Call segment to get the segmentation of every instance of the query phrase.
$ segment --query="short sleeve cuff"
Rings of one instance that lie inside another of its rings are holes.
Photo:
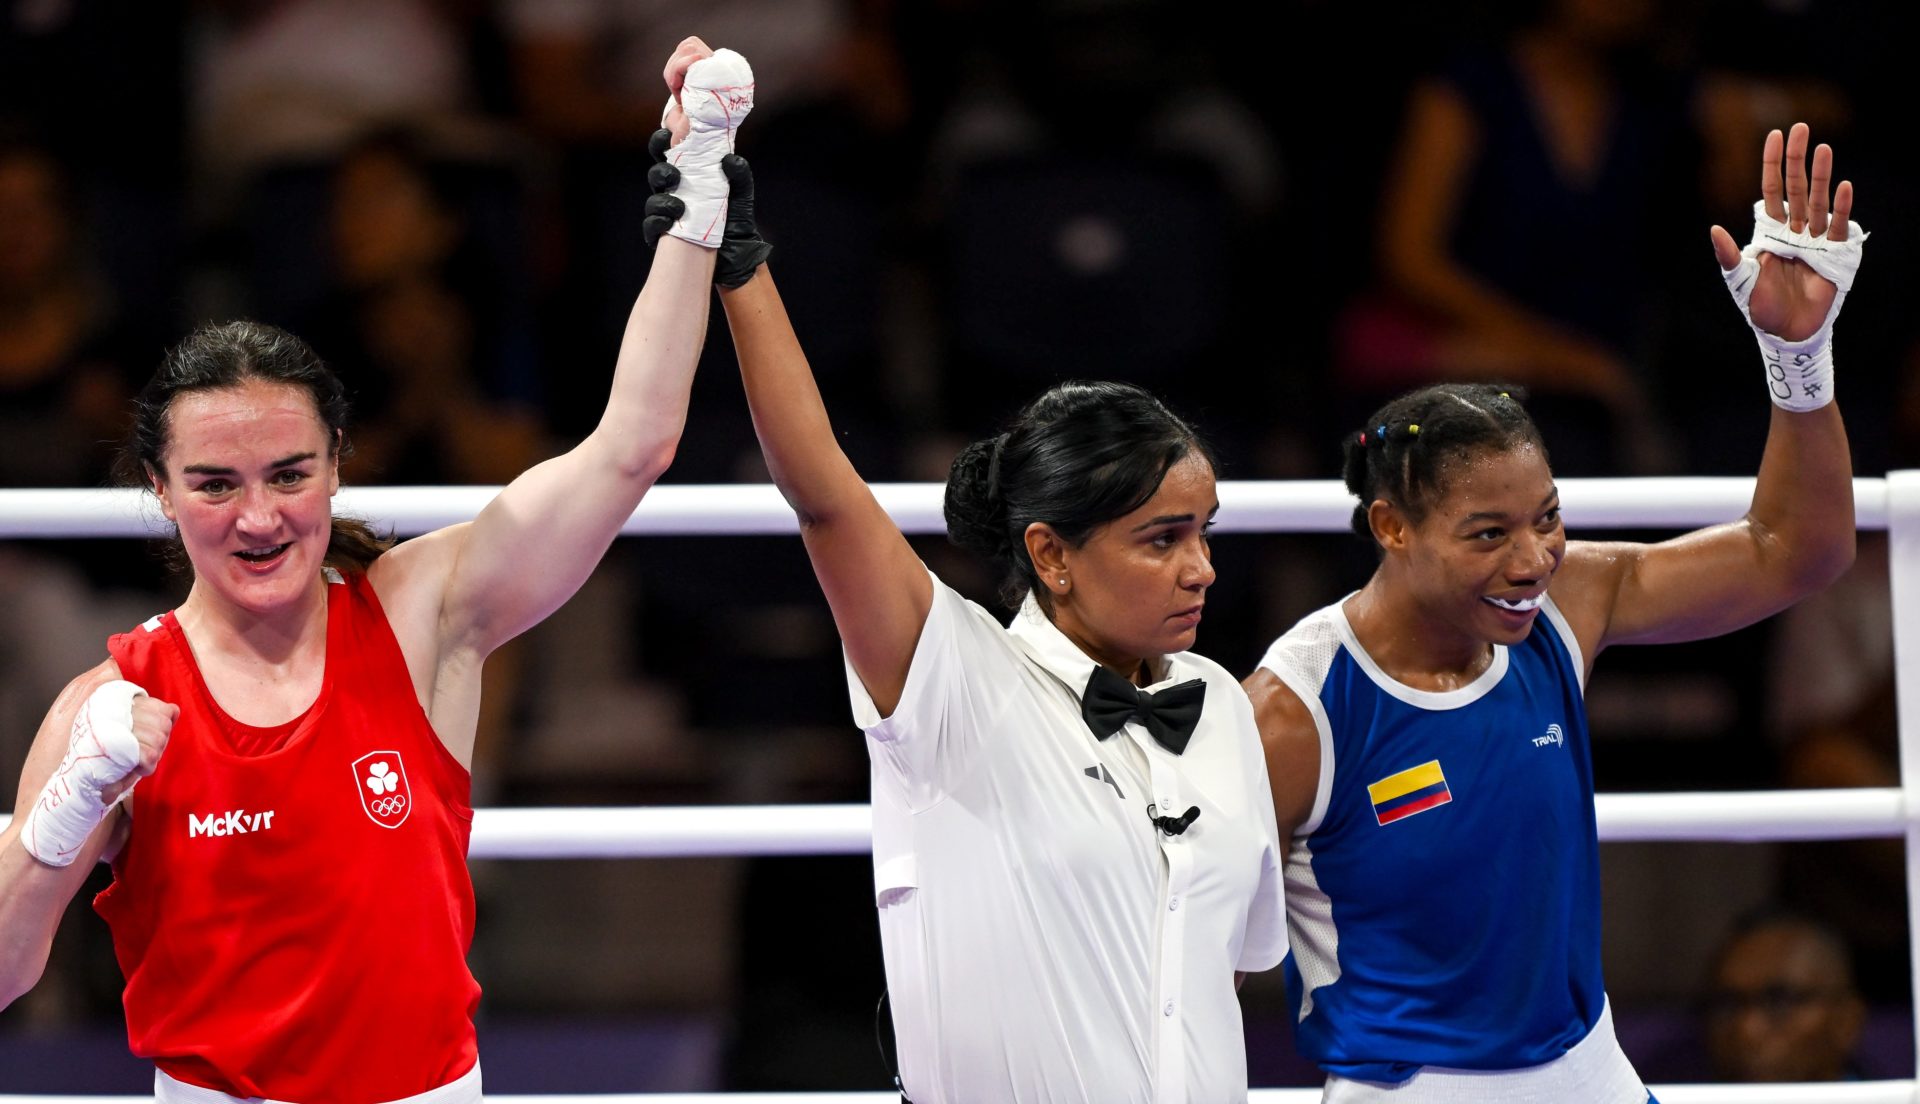
[[[854,719],[857,726],[877,741],[891,742],[911,731],[915,721],[926,709],[938,686],[949,656],[956,611],[950,608],[953,604],[964,604],[964,600],[929,570],[933,598],[917,641],[900,699],[892,713],[883,717],[843,649],[843,661]]]

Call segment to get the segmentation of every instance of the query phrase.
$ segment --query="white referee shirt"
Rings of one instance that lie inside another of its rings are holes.
[[[872,767],[876,893],[903,1087],[916,1104],[1044,1103],[1049,1104],[1220,1104],[1248,1099],[1243,1029],[1234,973],[1273,968],[1287,950],[1279,845],[1260,741],[1250,704],[1238,683],[1219,665],[1188,652],[1166,657],[1162,687],[1200,677],[1207,685],[1202,716],[1184,755],[1166,752],[1136,722],[1098,741],[1082,719],[1080,697],[1096,664],[1051,624],[1031,597],[1008,628],[934,578],[934,598],[896,711],[883,720],[851,667],[847,673],[857,721],[867,734]],[[1166,816],[1202,810],[1183,834],[1168,837],[1148,821],[1150,803]]]

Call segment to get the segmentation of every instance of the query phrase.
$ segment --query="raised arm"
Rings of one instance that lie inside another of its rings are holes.
[[[722,288],[721,299],[736,349],[754,425],[772,478],[796,513],[806,548],[853,667],[882,715],[891,714],[903,691],[911,659],[932,602],[932,586],[925,567],[841,450],[809,366],[768,269],[763,263],[737,288]],[[735,210],[727,231],[731,239],[744,212],[746,234],[752,234],[752,183],[743,160],[731,161]]]
[[[482,656],[544,618],[577,591],[648,489],[669,465],[683,430],[691,383],[705,334],[715,248],[720,242],[691,216],[679,222],[649,218],[649,244],[658,238],[653,265],[626,324],[606,408],[596,428],[573,450],[529,469],[511,482],[473,521],[400,546],[376,564],[374,579],[413,663],[422,648],[434,649],[426,663],[414,663],[416,682],[423,668],[440,668],[453,656]],[[669,62],[668,77],[676,91],[685,83],[686,118],[695,135],[686,145],[704,155],[682,164],[682,191],[699,194],[699,219],[715,221],[725,206],[726,184],[717,164],[732,144],[732,132],[751,108],[751,74],[737,54],[710,51],[696,39],[688,39]],[[744,99],[731,96],[736,86],[745,88]]]
[[[1852,561],[1856,541],[1850,458],[1843,422],[1832,396],[1830,328],[1850,283],[1863,231],[1849,220],[1854,192],[1847,181],[1834,190],[1831,217],[1827,206],[1833,154],[1825,144],[1813,151],[1811,182],[1806,174],[1807,127],[1797,124],[1784,142],[1778,130],[1768,136],[1763,156],[1762,198],[1753,244],[1743,254],[1723,228],[1713,227],[1713,246],[1731,288],[1759,336],[1775,406],[1751,507],[1741,520],[1652,545],[1574,542],[1554,592],[1591,655],[1609,644],[1683,641],[1720,635],[1770,616],[1835,579]]]
[[[647,491],[670,464],[685,423],[691,383],[705,333],[714,252],[672,237],[659,241],[649,277],[630,314],[620,348],[608,404],[596,428],[571,451],[532,467],[510,483],[458,537],[440,618],[444,640],[462,642],[484,654],[545,618],[580,588]]]

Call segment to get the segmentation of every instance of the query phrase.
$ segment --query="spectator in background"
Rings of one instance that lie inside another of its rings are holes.
[[[0,488],[101,486],[109,471],[112,444],[122,433],[134,380],[149,352],[137,332],[119,319],[114,296],[97,274],[65,168],[42,148],[0,144]],[[66,644],[96,652],[99,633],[86,612],[100,603],[87,585],[155,584],[159,572],[132,570],[96,541],[13,547],[0,552],[0,625],[32,628],[33,638],[16,651],[0,641],[0,702],[12,687],[42,699],[65,682],[58,672],[73,665]],[[34,725],[29,716],[25,725],[0,724],[0,731],[28,739]],[[0,742],[0,770],[22,750]]]
[[[835,104],[857,115],[871,130],[890,131],[904,123],[908,109],[905,80],[885,25],[891,0],[712,0],[506,0],[504,11],[528,122],[544,135],[570,145],[593,145],[641,149],[661,121],[658,56],[679,41],[685,28],[698,25],[703,37],[756,58],[757,93],[770,104],[770,121]]]
[[[353,457],[342,469],[346,481],[398,484],[504,484],[539,458],[543,445],[538,414],[529,404],[501,401],[488,393],[500,372],[480,370],[483,363],[497,358],[502,318],[487,304],[487,281],[465,247],[466,225],[436,170],[403,135],[389,134],[361,142],[345,156],[334,172],[329,229],[336,288],[322,319],[313,328],[317,345],[358,387],[362,413]]]
[[[372,127],[408,124],[444,135],[472,128],[475,97],[458,0],[199,0],[200,26],[193,125],[202,180],[218,197],[265,165],[335,156]]]
[[[98,278],[81,248],[74,190],[62,166],[46,151],[29,145],[0,146],[0,443],[0,487],[63,487],[97,485],[107,476],[112,444],[122,429],[130,389],[131,338],[117,320],[113,296]]]
[[[484,114],[474,55],[490,30],[475,0],[197,0],[192,64],[193,216],[212,264],[195,287],[194,316],[244,315],[299,328],[328,295],[326,226],[334,164],[368,134],[403,127],[444,158],[507,165],[522,153],[513,133]]]
[[[1008,415],[1004,395],[1033,393],[1077,372],[1180,392],[1182,402],[1202,411],[1225,455],[1239,454],[1241,440],[1270,431],[1269,378],[1275,374],[1267,335],[1246,320],[1269,318],[1261,305],[1287,278],[1270,266],[1266,240],[1283,189],[1280,150],[1272,129],[1229,79],[1241,73],[1208,38],[1217,32],[1171,0],[958,0],[927,19],[953,58],[953,94],[933,125],[926,162],[931,274],[921,311],[939,323],[924,330],[920,359],[935,366],[927,384],[929,421],[946,435],[916,448],[924,477],[944,478],[947,457]],[[816,317],[804,304],[792,304],[796,317]]]
[[[1657,238],[1690,211],[1670,182],[1693,179],[1674,165],[1690,107],[1686,85],[1653,63],[1654,6],[1648,0],[1543,0],[1498,49],[1467,53],[1413,89],[1397,156],[1384,188],[1378,260],[1388,297],[1364,302],[1341,323],[1345,386],[1361,401],[1415,384],[1453,379],[1504,378],[1528,385],[1559,471],[1582,474],[1661,466],[1648,398],[1630,363],[1644,351],[1657,292],[1627,252],[1596,247],[1612,237]]]
[[[882,391],[885,377],[873,369],[886,216],[910,189],[911,161],[881,155],[910,116],[909,88],[891,31],[893,0],[505,0],[501,15],[525,124],[562,153],[561,182],[566,229],[555,339],[593,345],[618,335],[631,289],[644,279],[648,255],[630,245],[639,239],[642,213],[633,196],[646,194],[647,140],[658,126],[665,98],[656,58],[693,28],[707,41],[754,57],[759,103],[753,147],[769,187],[758,217],[785,230],[798,310],[817,320],[816,365],[830,379],[850,377],[848,391],[868,396]],[[730,480],[758,466],[758,446],[735,418],[716,420],[705,413],[729,398],[728,370],[705,372],[697,383],[686,447],[675,471],[697,479]],[[558,393],[552,405],[562,411],[586,408]],[[555,387],[598,386],[591,381],[555,381]]]
[[[0,144],[0,488],[98,487],[107,477],[114,442],[122,435],[134,376],[147,353],[133,328],[121,322],[116,302],[85,243],[75,190],[65,165],[43,148],[24,144]],[[43,703],[96,654],[104,634],[144,618],[159,608],[157,563],[144,572],[104,541],[0,543],[0,775],[21,770]],[[28,1014],[44,1023],[67,1019],[113,993],[90,990],[84,972],[65,968],[35,996]],[[65,965],[84,958],[99,932],[77,923],[70,926],[55,960]]]
[[[86,245],[90,274],[114,290],[115,313],[137,328],[170,335],[174,328],[185,252],[180,211],[184,170],[185,3],[145,0],[27,0],[0,4],[0,133],[27,134],[59,164],[63,198],[85,207],[88,223],[100,230]],[[161,337],[139,355],[143,366],[159,353]]]
[[[1860,1079],[1853,1057],[1865,1022],[1865,1006],[1856,986],[1848,948],[1837,932],[1810,916],[1769,908],[1738,919],[1716,955],[1702,1006],[1711,1057],[1718,1077],[1731,1082],[1812,1082]]]
[[[941,122],[935,141],[934,171],[942,187],[960,187],[965,170],[979,163],[1062,150],[1084,159],[1166,156],[1204,166],[1232,199],[1237,216],[1251,220],[1271,214],[1281,195],[1281,156],[1269,126],[1225,79],[1230,72],[1203,26],[1187,18],[1181,5],[1167,0],[958,0],[948,6],[947,40],[969,46],[952,106]]]

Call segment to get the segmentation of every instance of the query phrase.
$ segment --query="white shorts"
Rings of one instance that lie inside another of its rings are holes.
[[[1355,1081],[1331,1075],[1325,1087],[1322,1104],[1646,1104],[1650,1094],[1621,1049],[1614,1032],[1609,1001],[1589,1035],[1556,1060],[1537,1066],[1507,1071],[1476,1071],[1427,1066],[1400,1084]]]
[[[288,1104],[259,1098],[241,1098],[210,1089],[181,1082],[156,1069],[155,1074],[155,1104]],[[459,1078],[442,1086],[388,1104],[480,1104],[482,1099],[480,1066],[477,1061],[473,1068]]]

